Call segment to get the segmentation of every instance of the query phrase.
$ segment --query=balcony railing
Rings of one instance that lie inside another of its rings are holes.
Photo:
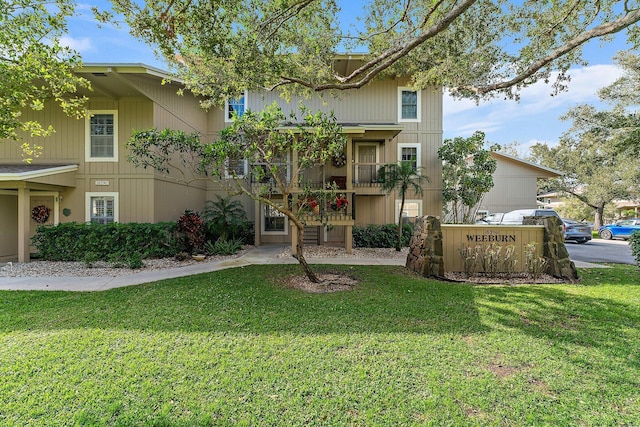
[[[353,188],[364,187],[381,187],[381,182],[379,178],[379,172],[383,165],[382,163],[355,163],[353,166]]]

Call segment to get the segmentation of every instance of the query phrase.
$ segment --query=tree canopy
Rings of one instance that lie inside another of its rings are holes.
[[[337,0],[164,0],[158,1],[112,0],[116,12],[123,13],[134,35],[153,45],[193,92],[208,98],[204,106],[224,101],[246,89],[255,90],[279,88],[284,94],[359,88],[382,76],[411,76],[411,85],[422,88],[433,84],[449,88],[454,95],[478,99],[493,95],[516,97],[520,89],[537,81],[555,79],[555,90],[562,90],[566,84],[567,72],[572,65],[584,63],[580,48],[591,39],[608,40],[611,35],[626,29],[630,40],[637,43],[640,12],[637,1],[593,0],[554,1],[550,0],[371,0],[362,2],[362,13],[356,22],[345,22]],[[361,60],[355,67],[342,69],[337,63],[343,52],[367,52],[363,54],[342,57]]]
[[[343,154],[347,140],[333,115],[320,112],[314,113],[302,108],[300,120],[293,114],[287,117],[275,103],[260,112],[248,110],[241,116],[234,115],[232,124],[220,132],[217,138],[211,142],[202,141],[201,135],[169,130],[159,131],[155,129],[134,132],[127,145],[131,152],[129,159],[137,166],[150,167],[185,182],[195,179],[212,179],[230,194],[244,194],[278,212],[289,220],[297,230],[296,257],[310,280],[317,283],[319,279],[308,265],[304,257],[304,217],[308,210],[311,200],[326,198],[324,193],[334,193],[334,188],[317,190],[315,195],[304,187],[303,172],[314,167],[322,166],[332,158]]]
[[[54,131],[50,124],[25,119],[22,114],[27,110],[43,110],[46,100],[53,100],[70,116],[81,117],[84,113],[84,98],[75,94],[78,87],[89,87],[88,81],[75,75],[72,70],[79,65],[80,58],[69,48],[60,44],[60,37],[67,31],[66,20],[75,12],[75,2],[68,0],[55,0],[50,2],[9,0],[3,0],[0,12],[0,87],[0,139],[20,139],[19,131],[23,131],[33,136],[45,136]],[[23,150],[28,159],[37,153],[37,147],[23,144]]]
[[[491,156],[491,152],[499,149],[499,145],[492,145],[489,150],[485,149],[485,134],[477,130],[473,135],[467,138],[457,137],[453,139],[446,139],[438,151],[438,156],[443,162],[443,209],[446,221],[468,223],[473,223],[475,219],[475,209],[485,194],[494,186],[493,175],[497,167],[497,161]]]

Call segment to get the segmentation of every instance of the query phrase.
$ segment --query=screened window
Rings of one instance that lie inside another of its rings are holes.
[[[419,92],[405,88],[398,88],[398,121],[403,122],[419,122],[420,120],[421,109]]]
[[[264,212],[263,231],[266,233],[271,233],[286,234],[286,217],[280,212],[271,206],[267,205],[264,205]]]
[[[115,196],[90,196],[90,222],[102,224],[106,224],[115,222]]]
[[[418,166],[418,147],[414,146],[405,146],[400,148],[400,161],[405,162],[410,162],[412,166],[413,170],[417,170]]]
[[[248,174],[248,161],[245,159],[228,159],[226,165],[226,174],[228,178],[235,177],[241,178]]]
[[[94,111],[87,115],[86,148],[86,161],[117,161],[117,111]]]

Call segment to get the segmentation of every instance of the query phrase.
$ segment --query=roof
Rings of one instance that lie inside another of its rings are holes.
[[[523,166],[536,170],[542,174],[540,178],[558,177],[566,174],[564,172],[527,161],[514,156],[509,155],[505,153],[493,151],[492,150],[491,154],[496,160],[501,159],[521,164]]]
[[[18,181],[53,175],[68,172],[72,172],[78,170],[78,164],[0,164],[0,181]]]

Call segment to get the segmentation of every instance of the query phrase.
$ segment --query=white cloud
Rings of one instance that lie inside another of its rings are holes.
[[[87,37],[77,39],[72,37],[66,36],[62,36],[60,39],[60,44],[69,47],[74,50],[82,54],[82,53],[93,50],[93,45],[91,39]]]

